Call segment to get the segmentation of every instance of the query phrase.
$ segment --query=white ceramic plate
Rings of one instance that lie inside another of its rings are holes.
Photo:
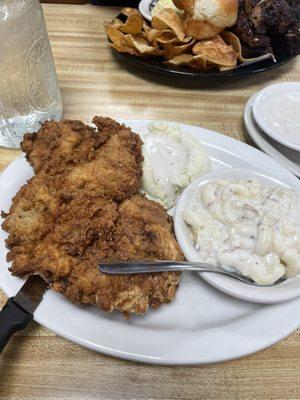
[[[150,0],[141,0],[139,4],[139,10],[142,15],[146,20],[151,21],[152,17],[150,10]]]
[[[244,113],[244,122],[249,135],[256,144],[259,147],[270,156],[276,160],[286,168],[292,172],[300,178],[300,157],[299,152],[291,149],[279,143],[268,136],[264,133],[256,123],[252,115],[252,108],[255,97],[258,94],[254,94],[248,101],[245,108]]]
[[[196,274],[185,273],[182,277],[176,299],[172,304],[163,306],[157,310],[152,310],[142,317],[134,317],[127,322],[121,315],[104,313],[93,307],[80,307],[72,304],[62,296],[50,290],[46,294],[35,314],[35,320],[39,323],[67,339],[93,350],[118,357],[147,363],[162,364],[194,364],[219,362],[240,357],[255,352],[273,344],[289,334],[300,326],[300,300],[269,306],[240,301],[215,289]],[[213,168],[228,167],[256,168],[260,166],[265,172],[277,176],[288,184],[294,185],[296,179],[291,173],[263,153],[247,145],[225,136],[197,127],[182,125],[183,130],[189,132],[201,141],[212,158]],[[23,156],[12,163],[0,177],[0,209],[8,210],[13,196],[32,174],[32,170],[26,162]],[[21,286],[23,281],[10,275],[8,269],[9,265],[5,260],[6,250],[4,240],[7,234],[0,230],[0,286],[8,296],[14,295]],[[127,123],[136,133],[146,129],[148,121],[128,121]]]
[[[183,220],[182,215],[183,211],[188,209],[203,186],[209,182],[222,179],[257,179],[266,187],[274,187],[279,185],[284,187],[294,189],[300,198],[300,183],[297,182],[293,185],[287,185],[277,178],[255,170],[234,168],[234,169],[225,168],[211,172],[197,179],[186,188],[182,194],[177,204],[174,219],[176,236],[179,244],[186,258],[190,261],[199,261],[199,255],[195,248],[191,237],[190,230]],[[229,277],[215,274],[204,273],[200,275],[212,285],[228,294],[243,300],[261,303],[270,304],[286,301],[300,296],[300,276],[286,281],[280,284],[268,287],[260,287],[249,285]]]
[[[259,92],[255,98],[253,104],[253,115],[256,122],[265,133],[278,142],[294,150],[300,151],[300,82],[285,82],[271,85]]]

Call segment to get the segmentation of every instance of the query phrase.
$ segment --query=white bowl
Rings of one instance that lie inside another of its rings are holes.
[[[139,4],[139,10],[142,15],[146,20],[151,21],[152,17],[150,10],[150,0],[141,0]]]
[[[278,142],[294,150],[300,151],[300,82],[289,82],[287,83],[281,83],[272,85],[267,87],[258,93],[253,103],[253,115],[256,122],[265,133]]]
[[[190,184],[183,192],[177,203],[175,211],[174,221],[176,237],[181,248],[185,256],[188,261],[199,261],[199,255],[195,248],[191,237],[190,230],[182,218],[182,212],[188,208],[192,203],[200,188],[207,183],[215,180],[224,179],[251,179],[255,178],[261,182],[264,186],[275,186],[279,185],[284,187],[294,189],[300,199],[300,185],[289,186],[275,178],[258,171],[247,169],[234,168],[230,169],[225,168],[213,171],[201,177]],[[212,273],[200,273],[201,277],[215,287],[228,294],[234,297],[251,302],[271,304],[286,301],[300,296],[300,276],[287,280],[280,284],[268,287],[261,287],[249,285],[232,278]]]
[[[258,147],[271,157],[277,161],[292,172],[300,179],[300,157],[298,152],[289,148],[274,140],[264,133],[255,121],[253,117],[252,111],[254,100],[257,94],[252,95],[246,105],[244,111],[244,120],[245,126],[249,135]]]

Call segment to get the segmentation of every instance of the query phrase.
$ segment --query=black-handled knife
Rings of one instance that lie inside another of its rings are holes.
[[[33,314],[37,307],[39,305],[48,286],[44,279],[38,276],[30,276],[15,297],[10,298],[0,312],[0,354],[14,333],[25,328],[33,319]]]

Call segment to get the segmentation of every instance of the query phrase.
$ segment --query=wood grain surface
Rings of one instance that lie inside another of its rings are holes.
[[[164,367],[143,365],[116,359],[92,352],[59,337],[34,323],[28,329],[14,337],[0,358],[0,399],[48,399],[256,399],[300,399],[300,330],[286,339],[266,350],[242,359],[210,366],[184,367]],[[44,9],[64,103],[64,117],[81,119],[88,122],[96,114],[110,116],[117,119],[167,119],[202,126],[231,136],[237,139],[248,141],[242,122],[243,109],[248,97],[270,83],[281,81],[300,81],[300,58],[281,68],[253,77],[206,86],[193,81],[167,78],[141,71],[120,62],[113,56],[108,46],[102,24],[117,14],[117,8],[98,8],[87,5],[47,5]],[[0,171],[19,155],[19,151],[0,149]],[[4,294],[0,292],[0,306],[6,301]]]

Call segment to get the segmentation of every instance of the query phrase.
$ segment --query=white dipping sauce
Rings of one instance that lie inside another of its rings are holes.
[[[254,119],[265,133],[278,142],[296,151],[300,151],[300,82],[284,82],[268,86],[255,96],[252,109]]]
[[[175,203],[179,192],[195,179],[210,170],[210,160],[200,143],[189,134],[181,131],[178,126],[172,124],[161,122],[148,124],[148,132],[140,135],[143,141],[143,148],[142,148],[144,159],[143,168],[142,189],[149,198],[159,202],[164,205],[167,209],[172,207]]]
[[[287,91],[279,93],[278,92],[270,93],[264,97],[263,101],[260,102],[259,107],[259,112],[264,121],[273,131],[275,133],[279,135],[286,141],[292,143],[297,146],[300,146],[300,92]]]
[[[263,187],[258,180],[221,180],[206,184],[198,193],[190,209],[183,212],[183,220],[191,227],[195,248],[199,254],[199,259],[204,262],[232,267],[249,277],[259,284],[271,284],[278,280],[281,276],[294,277],[300,273],[300,203],[295,194],[292,190],[279,187]]]

